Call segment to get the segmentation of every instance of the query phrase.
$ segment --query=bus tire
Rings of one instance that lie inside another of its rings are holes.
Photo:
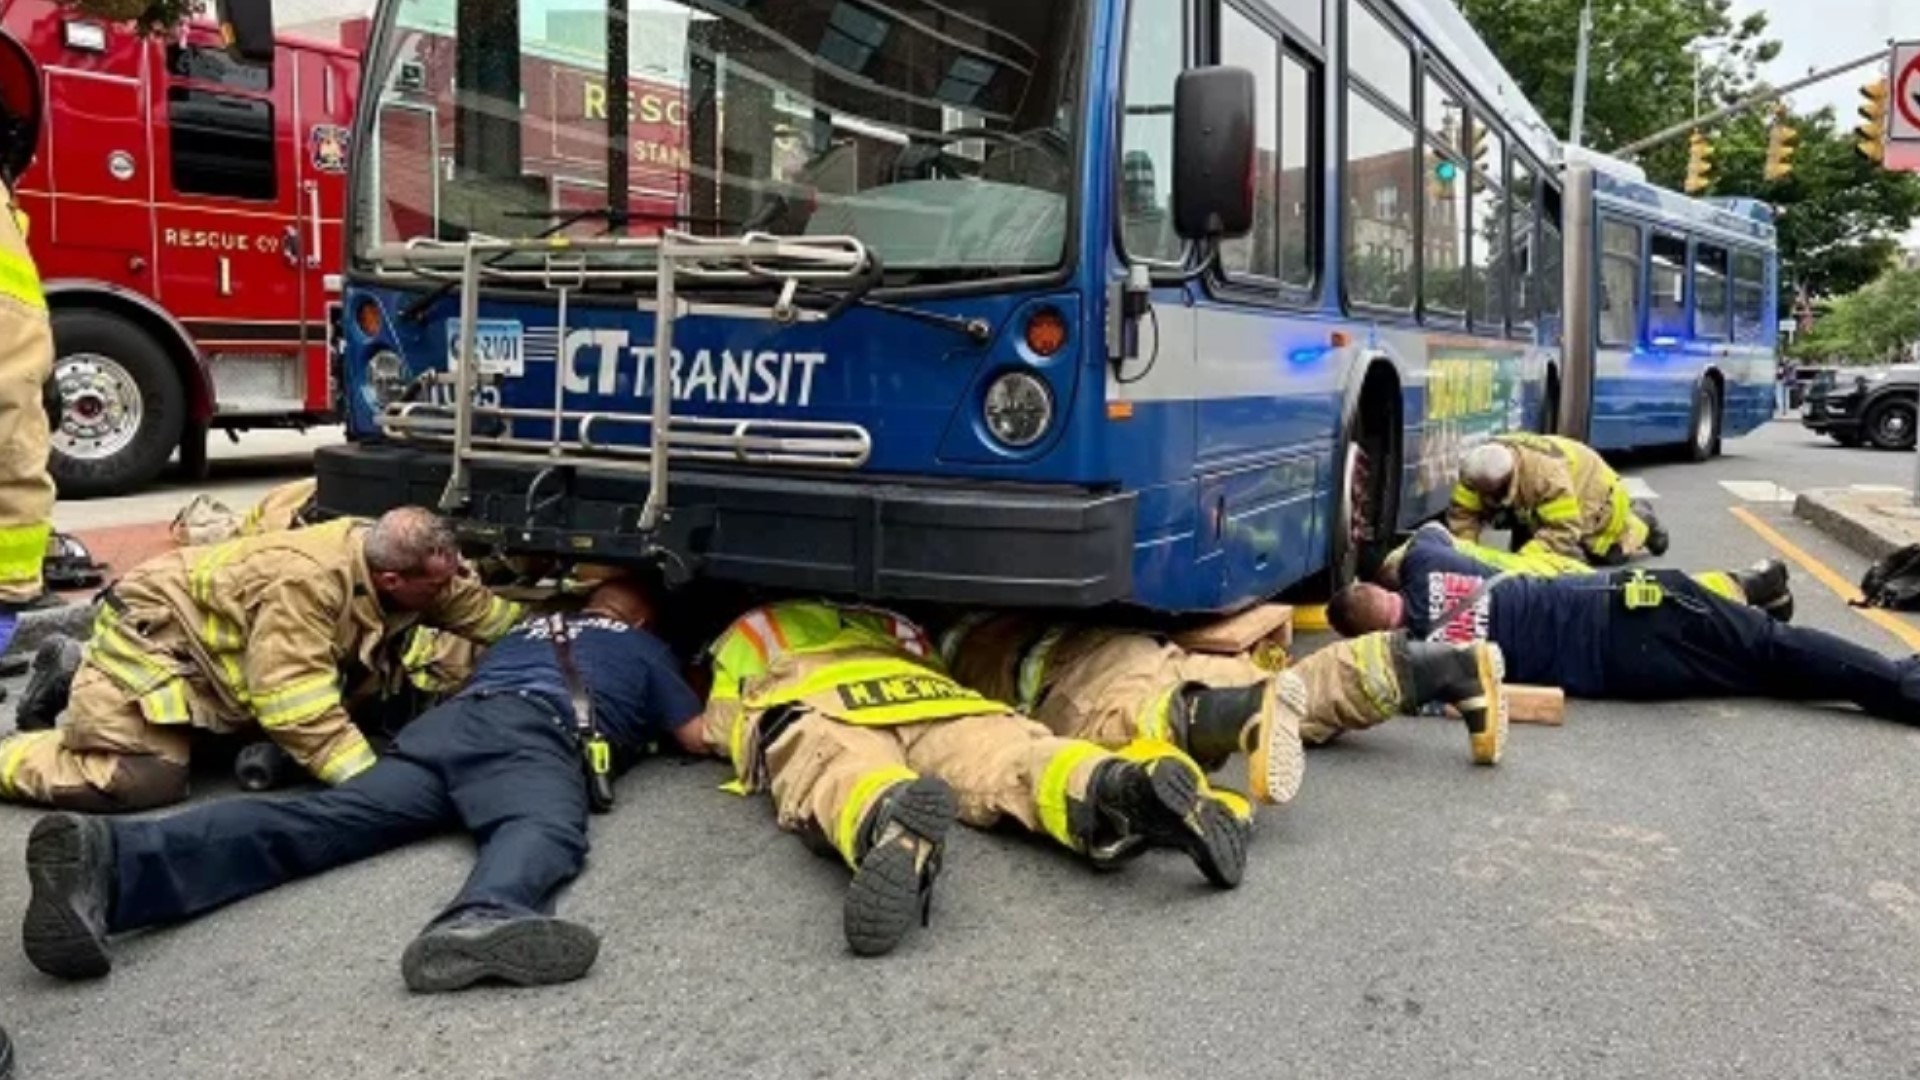
[[[1721,401],[1715,383],[1709,379],[1704,379],[1696,385],[1688,429],[1687,458],[1694,462],[1703,462],[1718,454],[1721,442]]]
[[[187,393],[165,350],[136,325],[114,314],[90,309],[65,309],[51,314],[55,353],[54,377],[60,402],[60,419],[54,430],[48,466],[61,498],[93,498],[120,495],[142,488],[160,475],[179,443],[187,415]]]
[[[1366,395],[1343,424],[1343,439],[1334,462],[1338,471],[1333,492],[1327,578],[1330,589],[1336,590],[1356,581],[1368,580],[1387,554],[1395,540],[1400,463],[1390,410],[1368,409]]]
[[[1916,414],[1914,401],[1900,398],[1888,398],[1875,404],[1864,417],[1863,429],[1867,437],[1876,448],[1887,450],[1910,450],[1915,446]]]

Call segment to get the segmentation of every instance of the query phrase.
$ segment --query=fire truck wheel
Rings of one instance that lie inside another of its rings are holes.
[[[62,415],[53,433],[49,467],[62,498],[88,498],[121,495],[145,486],[161,474],[180,439],[187,414],[186,392],[165,350],[137,325],[116,315],[94,309],[55,310],[52,318],[56,357],[54,380],[59,388]]]

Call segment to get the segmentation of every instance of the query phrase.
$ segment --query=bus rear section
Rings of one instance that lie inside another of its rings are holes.
[[[195,19],[169,40],[139,38],[128,28],[88,19],[45,0],[11,0],[3,22],[41,64],[48,112],[36,161],[22,179],[20,201],[32,220],[29,241],[51,305],[56,355],[54,386],[61,402],[49,466],[64,498],[122,494],[151,483],[177,451],[190,474],[204,465],[208,432],[329,422],[333,417],[327,326],[328,305],[337,300],[338,251],[358,63],[346,48],[287,40],[269,63],[233,59],[212,22]]]
[[[1678,446],[1698,461],[1718,454],[1723,439],[1747,434],[1772,417],[1777,373],[1777,251],[1771,210],[1752,200],[1697,200],[1645,183],[1637,172],[1615,165],[1596,170],[1593,199],[1593,290],[1578,302],[1588,305],[1594,355],[1591,443],[1604,450]]]

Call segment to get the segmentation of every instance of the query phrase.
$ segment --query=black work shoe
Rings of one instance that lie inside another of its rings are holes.
[[[1106,828],[1119,835],[1100,844],[1089,841],[1088,850],[1098,866],[1129,858],[1143,848],[1173,848],[1185,852],[1213,885],[1227,889],[1238,885],[1244,873],[1250,821],[1236,814],[1227,800],[1210,792],[1196,767],[1178,758],[1166,757],[1143,763],[1117,759],[1101,764],[1088,790],[1092,810]]]
[[[112,967],[107,948],[107,913],[116,877],[111,828],[100,819],[74,813],[55,813],[42,816],[31,829],[25,856],[32,892],[23,921],[23,946],[28,958],[40,971],[66,980],[104,977]]]
[[[1791,621],[1794,609],[1794,599],[1791,592],[1788,567],[1782,559],[1770,557],[1732,575],[1741,587],[1749,605],[1764,611],[1773,618],[1784,623]]]
[[[1650,504],[1643,500],[1635,500],[1630,503],[1631,511],[1647,526],[1648,534],[1645,543],[1646,550],[1655,557],[1664,556],[1669,549],[1670,539],[1668,532],[1661,524]]]
[[[895,786],[880,797],[863,828],[865,839],[856,872],[844,901],[843,916],[844,933],[854,954],[875,957],[892,951],[917,919],[924,926],[930,917],[932,887],[941,869],[945,838],[957,814],[957,802],[950,786],[938,778],[922,777]]]
[[[1210,771],[1218,769],[1236,751],[1247,754],[1249,781],[1254,800],[1268,804],[1287,804],[1297,795],[1304,775],[1305,757],[1298,731],[1307,711],[1307,689],[1296,673],[1284,672],[1248,687],[1218,689],[1195,686],[1182,691],[1181,701],[1184,711],[1182,748],[1201,766]]]
[[[67,705],[73,680],[82,660],[83,646],[78,640],[63,634],[56,634],[44,640],[34,654],[27,681],[16,708],[15,725],[18,731],[38,731],[52,728]]]
[[[251,792],[262,792],[284,787],[302,771],[288,752],[270,740],[260,740],[243,747],[236,756],[234,767],[235,777],[242,789]]]
[[[402,956],[402,974],[407,987],[415,993],[436,993],[461,990],[487,978],[522,986],[548,985],[573,981],[585,976],[596,960],[600,941],[592,930],[582,925],[549,916],[469,915],[426,929],[408,945]]]

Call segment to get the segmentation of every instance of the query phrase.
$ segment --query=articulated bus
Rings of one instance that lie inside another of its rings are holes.
[[[1773,413],[1777,367],[1777,256],[1771,207],[1750,199],[1695,199],[1648,184],[1639,168],[1598,155],[1572,151],[1569,159],[1591,163],[1594,170],[1590,243],[1593,288],[1575,291],[1576,304],[1591,304],[1592,311],[1572,310],[1569,318],[1587,318],[1593,358],[1590,443],[1603,450],[1683,446],[1695,461],[1719,454],[1722,438],[1743,435],[1765,423]]]
[[[321,503],[328,512],[367,514],[404,502],[444,507],[477,546],[606,562],[656,560],[718,581],[899,600],[1065,607],[1124,604],[1162,613],[1229,611],[1320,576],[1350,579],[1402,529],[1443,510],[1462,450],[1493,433],[1553,426],[1562,285],[1558,143],[1449,0],[603,0],[610,8],[536,0],[381,0],[365,54],[345,268],[343,365],[350,440],[316,456]]]

